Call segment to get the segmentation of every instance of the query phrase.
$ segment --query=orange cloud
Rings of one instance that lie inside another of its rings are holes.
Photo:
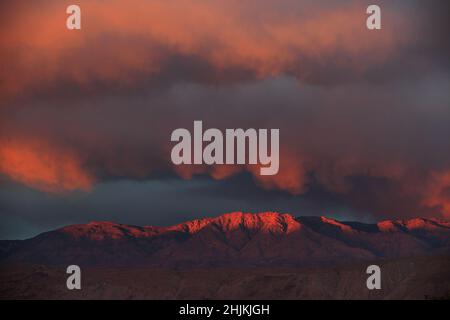
[[[318,77],[313,66],[320,68],[328,64],[347,69],[349,73],[363,74],[369,66],[382,62],[399,48],[411,41],[407,36],[409,26],[404,19],[392,12],[387,11],[384,17],[393,27],[374,33],[369,33],[365,26],[365,7],[361,4],[354,3],[339,8],[322,6],[304,8],[290,1],[282,10],[277,1],[261,3],[213,0],[205,2],[183,0],[173,1],[157,0],[145,2],[137,1],[78,1],[82,9],[82,31],[70,31],[65,28],[66,17],[64,3],[58,2],[38,2],[14,9],[14,19],[9,18],[2,32],[1,48],[3,52],[1,60],[9,60],[4,73],[9,78],[1,84],[1,89],[5,95],[15,95],[25,89],[35,90],[57,84],[63,81],[86,87],[98,83],[114,83],[120,86],[131,86],[144,77],[157,76],[172,57],[197,57],[214,68],[214,72],[219,73],[232,69],[239,69],[260,78],[287,73],[306,81],[311,78]]]
[[[71,191],[79,189],[88,191],[95,179],[85,172],[75,154],[65,151],[56,149],[45,143],[38,141],[12,141],[0,140],[0,174],[4,174],[14,180],[20,182],[33,188],[50,192],[58,192]]]
[[[280,166],[279,171],[276,175],[268,176],[270,175],[264,176],[260,175],[260,166],[254,165],[248,165],[247,170],[252,173],[259,185],[263,188],[270,190],[281,190],[286,191],[292,194],[301,194],[305,192],[307,180],[306,175],[306,170],[301,158],[283,150],[280,156]]]
[[[450,218],[450,171],[443,172],[433,172],[431,176],[431,180],[428,186],[425,197],[423,200],[423,204],[427,206],[436,208],[437,207],[440,212],[442,212],[445,217]]]

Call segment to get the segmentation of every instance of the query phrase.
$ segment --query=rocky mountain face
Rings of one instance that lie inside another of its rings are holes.
[[[291,215],[270,212],[257,214],[251,214],[238,212],[223,215],[218,217],[195,220],[168,227],[158,227],[148,226],[140,227],[107,222],[93,222],[86,224],[69,226],[41,234],[31,239],[19,241],[0,241],[0,264],[24,264],[59,265],[76,264],[86,266],[125,266],[180,267],[267,266],[288,267],[313,266],[350,263],[375,260],[419,257],[435,255],[440,256],[450,254],[450,222],[434,219],[421,218],[405,220],[388,220],[373,224],[339,221],[324,217],[302,217],[296,218]]]

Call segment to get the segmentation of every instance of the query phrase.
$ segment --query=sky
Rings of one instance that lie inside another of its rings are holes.
[[[450,3],[443,0],[354,1],[350,0],[226,0],[76,1],[81,8],[82,30],[66,30],[66,9],[71,1],[36,0],[32,2],[7,0],[0,5],[0,239],[23,239],[63,225],[101,220],[140,225],[169,225],[187,220],[236,211],[258,212],[269,211],[287,212],[296,215],[325,215],[344,220],[374,221],[422,216],[450,219],[450,44],[448,38]],[[170,159],[170,133],[177,128],[192,129],[194,120],[202,120],[205,128],[280,128],[280,170],[276,176],[261,176],[256,165],[174,166]],[[366,7],[377,3],[382,9],[382,30],[369,31],[366,27]]]

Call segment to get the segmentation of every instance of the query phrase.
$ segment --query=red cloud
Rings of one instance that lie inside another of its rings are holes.
[[[89,190],[95,179],[84,171],[76,154],[71,152],[59,149],[51,146],[44,142],[30,140],[24,141],[12,140],[0,140],[0,172],[15,180],[31,187],[49,192],[62,192],[76,190],[76,189]]]
[[[235,1],[215,1],[201,2],[180,0],[176,1],[157,0],[146,2],[135,0],[125,2],[111,0],[107,4],[102,1],[80,1],[82,12],[82,31],[70,31],[65,28],[66,17],[64,4],[57,2],[35,2],[9,9],[14,12],[14,18],[9,17],[2,31],[1,49],[3,61],[8,61],[4,71],[8,79],[2,82],[0,88],[4,96],[23,94],[25,90],[39,90],[54,86],[63,82],[88,89],[95,84],[116,84],[118,88],[135,86],[143,77],[159,77],[173,57],[196,57],[213,68],[210,73],[221,74],[229,70],[240,70],[261,78],[287,73],[306,81],[320,77],[318,70],[323,72],[324,66],[330,65],[356,75],[364,73],[368,67],[384,61],[398,49],[412,41],[407,35],[411,26],[399,15],[388,10],[382,18],[393,27],[382,31],[369,33],[365,26],[366,15],[364,5],[353,3],[344,7],[309,6],[288,2],[284,8],[277,1],[258,4]]]

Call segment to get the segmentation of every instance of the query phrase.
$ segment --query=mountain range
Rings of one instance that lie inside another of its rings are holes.
[[[295,217],[291,215],[269,212],[256,214],[236,212],[212,218],[199,219],[167,227],[144,226],[140,227],[109,222],[92,222],[85,224],[71,225],[55,230],[43,233],[31,239],[0,241],[0,263],[5,264],[64,265],[75,264],[86,266],[137,266],[182,268],[199,267],[256,266],[297,267],[344,264],[376,260],[435,256],[444,256],[450,254],[450,222],[432,218],[420,218],[401,220],[387,220],[372,224],[365,223],[340,221],[325,217]]]

